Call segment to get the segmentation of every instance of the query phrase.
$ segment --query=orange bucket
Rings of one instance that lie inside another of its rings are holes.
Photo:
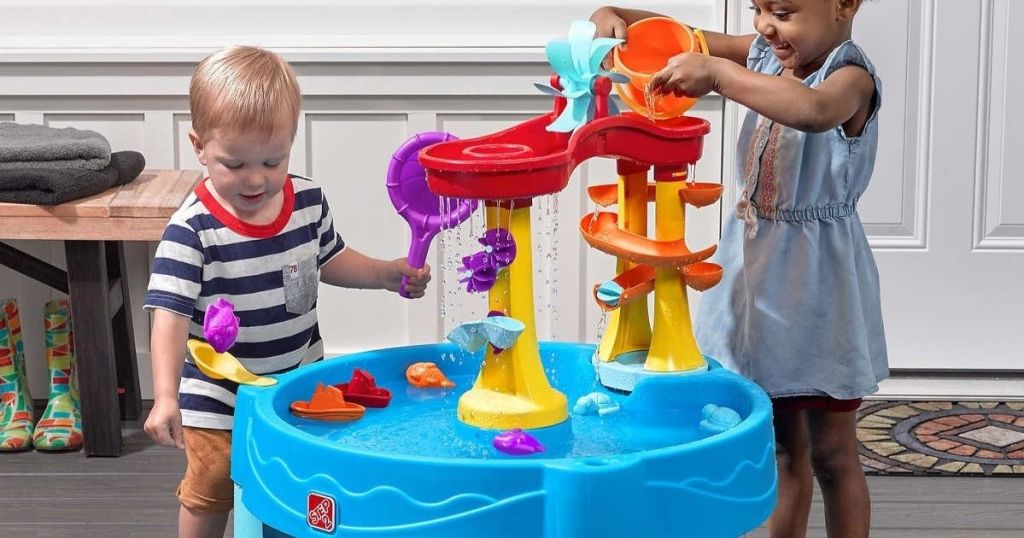
[[[627,46],[624,50],[617,46],[613,51],[613,70],[630,77],[630,84],[616,84],[617,93],[625,104],[636,113],[657,120],[671,119],[680,116],[693,106],[699,99],[658,94],[653,96],[650,109],[645,94],[645,90],[652,76],[666,66],[669,59],[683,52],[700,52],[707,55],[707,48],[700,33],[673,19],[666,17],[654,17],[638,21],[627,28]]]

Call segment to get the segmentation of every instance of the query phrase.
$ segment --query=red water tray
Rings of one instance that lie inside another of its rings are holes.
[[[634,113],[601,118],[605,106],[598,106],[599,117],[572,133],[552,133],[545,129],[558,116],[563,105],[558,98],[553,112],[526,121],[499,132],[476,138],[445,142],[425,148],[419,155],[420,162],[426,170],[429,188],[438,195],[459,198],[493,200],[522,199],[559,192],[567,185],[570,175],[579,163],[594,157],[608,157],[628,160],[647,165],[682,167],[696,162],[702,154],[704,137],[710,130],[709,122],[699,118],[685,116],[656,123]]]

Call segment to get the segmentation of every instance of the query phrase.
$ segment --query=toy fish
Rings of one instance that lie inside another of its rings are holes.
[[[419,388],[452,388],[456,385],[447,378],[434,362],[418,362],[409,366],[406,372],[407,381],[412,385]]]
[[[493,440],[493,446],[498,450],[506,454],[517,456],[528,455],[545,451],[545,449],[538,440],[531,435],[517,428],[513,430],[496,435]]]

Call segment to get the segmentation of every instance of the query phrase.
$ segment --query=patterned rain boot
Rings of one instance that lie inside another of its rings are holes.
[[[21,328],[17,304],[14,299],[0,300],[0,451],[17,451],[30,449],[33,430],[32,401],[29,393],[21,333]]]
[[[59,299],[47,303],[45,310],[46,359],[50,377],[49,401],[42,417],[37,424],[33,438],[33,443],[36,449],[42,451],[69,451],[81,449],[83,442],[80,405],[75,373],[74,343],[68,299]]]

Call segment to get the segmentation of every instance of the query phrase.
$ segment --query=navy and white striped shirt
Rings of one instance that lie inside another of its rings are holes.
[[[202,182],[170,219],[156,253],[144,308],[162,308],[191,318],[188,337],[203,340],[202,324],[207,306],[222,297],[232,302],[241,325],[231,353],[249,370],[258,374],[282,372],[323,358],[323,346],[317,325],[316,304],[319,268],[344,249],[344,242],[335,230],[330,209],[321,189],[312,180],[292,175],[283,186],[284,203],[276,220],[263,226],[244,223],[225,209]],[[199,371],[187,350],[179,397],[184,426],[231,430],[237,384],[226,380],[212,380]]]

